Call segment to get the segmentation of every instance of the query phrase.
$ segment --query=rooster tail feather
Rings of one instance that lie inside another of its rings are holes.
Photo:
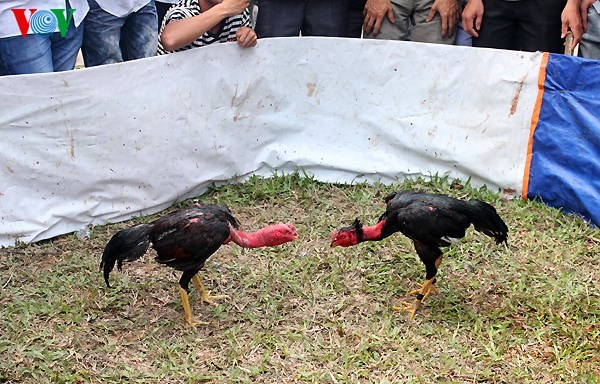
[[[497,244],[503,243],[507,244],[508,232],[508,227],[498,214],[495,208],[491,205],[482,201],[476,200],[468,201],[470,216],[471,220],[476,230],[483,233],[488,236],[494,238]]]
[[[121,270],[123,261],[133,261],[139,259],[147,250],[150,244],[149,235],[152,225],[150,224],[142,224],[119,231],[109,240],[103,252],[100,267],[103,272],[105,283],[110,288],[109,280],[109,276],[116,263],[119,270]]]

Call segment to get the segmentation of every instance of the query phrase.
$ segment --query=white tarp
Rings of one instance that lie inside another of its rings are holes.
[[[12,245],[16,241],[33,242],[93,225],[124,220],[143,213],[153,213],[183,199],[201,194],[212,184],[254,175],[270,176],[274,170],[287,173],[301,169],[325,182],[377,181],[390,182],[414,175],[444,174],[494,188],[510,188],[520,193],[533,108],[537,95],[541,54],[402,42],[327,38],[285,38],[262,40],[254,49],[241,49],[235,44],[224,44],[126,63],[53,74],[0,77],[0,245]]]

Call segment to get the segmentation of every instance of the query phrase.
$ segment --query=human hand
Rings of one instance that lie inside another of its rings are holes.
[[[243,13],[245,9],[249,7],[249,0],[224,0],[219,4],[226,14],[226,17],[234,16]]]
[[[469,0],[466,5],[462,13],[462,28],[470,35],[474,37],[478,37],[479,36],[478,32],[481,27],[482,19],[484,12],[484,8],[482,0]]]
[[[457,25],[457,21],[459,17],[458,4],[457,0],[435,0],[426,19],[427,22],[430,22],[434,17],[436,13],[439,13],[441,18],[442,24],[442,28],[441,32],[443,37],[449,37],[453,35],[456,31]]]
[[[582,25],[582,29],[583,33],[587,32],[588,16],[588,9],[597,1],[595,0],[581,0],[580,7],[579,6]]]
[[[248,27],[242,26],[236,32],[237,42],[240,47],[245,48],[254,47],[257,43],[257,36],[254,30]]]
[[[363,30],[365,34],[371,33],[375,36],[378,35],[383,19],[386,15],[391,24],[395,22],[392,6],[390,0],[367,0],[363,13],[365,17],[364,16]]]
[[[580,1],[578,0],[568,0],[566,5],[561,15],[562,26],[561,27],[561,38],[565,38],[569,30],[573,33],[573,38],[572,47],[574,47],[580,42],[583,32],[582,21],[582,17],[580,13],[581,6]],[[587,15],[587,8],[586,10],[586,17]],[[584,0],[581,3],[586,2]],[[587,18],[586,21],[587,24]]]

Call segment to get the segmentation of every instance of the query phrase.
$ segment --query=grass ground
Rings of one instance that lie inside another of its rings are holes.
[[[73,234],[30,245],[0,249],[0,382],[16,383],[404,383],[600,383],[600,301],[598,272],[600,232],[575,218],[537,203],[503,199],[498,194],[441,179],[430,182],[419,180],[393,186],[359,184],[348,186],[325,184],[297,175],[252,178],[246,183],[215,188],[197,199],[203,202],[216,202],[228,205],[246,230],[252,231],[266,224],[281,221],[295,223],[302,239],[277,248],[244,250],[234,245],[225,246],[209,259],[201,275],[208,290],[232,297],[214,306],[200,305],[196,291],[190,295],[194,317],[211,323],[194,329],[185,327],[177,288],[178,274],[153,262],[152,252],[111,275],[113,288],[106,288],[98,269],[100,255],[110,236],[120,229],[157,217],[144,217],[122,223],[93,228],[89,238],[81,239]],[[449,249],[438,274],[440,294],[430,297],[413,321],[391,309],[424,278],[424,270],[409,241],[399,233],[381,242],[364,243],[352,248],[328,248],[331,229],[351,223],[357,216],[372,225],[384,208],[383,197],[394,188],[418,188],[464,198],[481,198],[495,205],[510,228],[508,247],[494,245],[492,240],[470,229],[466,238]]]

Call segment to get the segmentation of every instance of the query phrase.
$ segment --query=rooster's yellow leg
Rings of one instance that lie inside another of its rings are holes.
[[[420,293],[424,296],[419,301],[423,302],[432,294],[438,293],[438,291],[434,284],[435,280],[436,279],[431,279],[425,281],[422,287],[422,293]],[[417,295],[417,298],[419,298],[419,295]]]
[[[188,294],[187,294],[186,290],[179,286],[179,291],[181,298],[182,303],[184,312],[184,319],[185,323],[189,326],[195,327],[197,325],[203,325],[210,324],[207,322],[197,322],[192,319],[191,308],[189,302]]]
[[[438,289],[435,287],[434,283],[434,279],[430,279],[432,280],[426,280],[424,284],[418,284],[420,288],[409,292],[407,294],[408,296],[417,295],[423,295],[424,297],[422,301],[429,296],[429,295],[438,293]]]
[[[424,297],[420,299],[421,302],[425,300],[429,295],[438,293],[438,291],[434,284],[435,282],[435,277],[427,280],[421,285],[419,289],[412,291],[408,293],[409,296],[414,295],[423,295]],[[435,272],[433,276],[436,274],[438,269],[441,264],[442,260],[442,256],[439,256],[435,261]]]
[[[211,296],[210,294],[205,288],[200,279],[198,275],[196,274],[192,279],[193,284],[196,286],[200,293],[200,298],[201,302],[204,302],[208,304],[215,305],[217,304],[212,300],[225,299],[229,298],[229,296],[225,295],[221,295]]]

